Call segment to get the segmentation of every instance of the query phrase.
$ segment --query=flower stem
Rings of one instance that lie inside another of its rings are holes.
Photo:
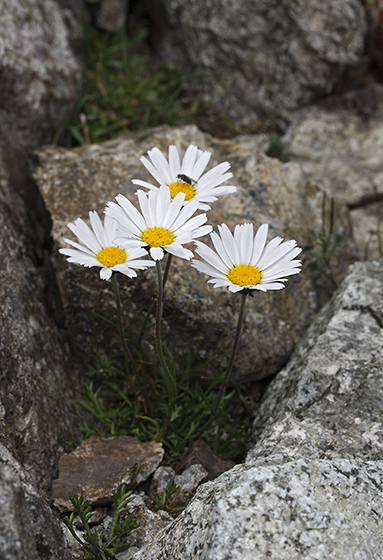
[[[129,348],[126,342],[122,321],[122,310],[120,292],[117,277],[117,275],[113,273],[112,276],[112,286],[117,308],[117,317],[119,333],[123,349],[130,366],[133,366],[133,359]]]
[[[170,253],[168,253],[167,260],[163,277],[163,288],[164,290],[165,286],[168,276],[172,260],[172,256],[174,256]]]
[[[169,423],[174,401],[177,395],[177,386],[175,377],[169,369],[163,353],[161,333],[161,326],[163,307],[163,288],[164,286],[162,276],[161,265],[160,260],[156,261],[157,279],[157,290],[156,313],[156,347],[158,356],[163,372],[167,379],[167,385],[170,387],[168,405],[167,416],[164,424],[160,432],[156,435],[155,440],[159,441],[166,431]]]
[[[213,411],[213,416],[217,417],[218,410],[222,399],[226,390],[233,367],[238,348],[239,341],[243,322],[244,313],[246,298],[246,294],[242,293],[241,296],[241,304],[233,346],[231,357],[226,371],[225,376],[220,388],[215,405]]]
[[[140,348],[141,346],[143,337],[146,331],[148,323],[154,309],[155,301],[150,306],[146,314],[138,335],[138,344]],[[163,291],[165,286],[168,276],[172,259],[172,254],[168,253],[166,265],[163,277]]]

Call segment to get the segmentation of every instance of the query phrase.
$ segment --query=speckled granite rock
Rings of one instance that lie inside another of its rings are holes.
[[[0,444],[0,556],[2,560],[70,560],[70,556],[58,521],[51,509],[47,500],[41,493],[34,480],[26,471],[23,465],[18,462],[4,446]]]
[[[302,112],[282,139],[286,151],[291,161],[298,162],[309,180],[340,202],[351,206],[350,216],[355,241],[360,259],[373,259],[382,256],[378,232],[382,238],[383,203],[383,87],[380,83],[342,95],[330,97]]]
[[[114,317],[110,285],[99,280],[97,271],[69,264],[57,251],[64,238],[71,234],[65,225],[79,216],[87,218],[89,210],[96,210],[101,214],[107,202],[121,192],[136,203],[135,186],[130,183],[131,178],[147,178],[145,169],[138,158],[154,145],[166,152],[169,144],[175,143],[183,152],[190,143],[213,152],[212,165],[224,160],[231,161],[235,184],[240,186],[237,194],[219,198],[209,213],[209,222],[216,225],[225,221],[232,229],[236,223],[253,222],[257,227],[266,220],[271,226],[270,236],[281,235],[287,239],[295,239],[304,250],[312,245],[311,229],[320,228],[319,200],[316,191],[303,179],[299,166],[268,158],[257,149],[259,137],[247,136],[225,141],[214,139],[192,126],[181,128],[161,127],[124,136],[100,145],[91,145],[70,150],[54,147],[46,147],[38,152],[40,163],[35,176],[53,221],[52,233],[55,243],[54,258],[61,290],[68,328],[85,354],[91,356],[93,351],[92,310],[105,317]],[[285,363],[292,349],[315,314],[317,299],[309,272],[305,268],[300,275],[290,279],[285,290],[275,293],[259,294],[249,302],[236,367],[236,374],[243,379],[258,379],[275,372]],[[173,259],[172,270],[166,288],[165,315],[180,352],[188,352],[192,347],[199,362],[218,356],[217,367],[225,367],[237,319],[239,300],[224,290],[213,290],[206,278],[180,259]],[[125,323],[128,331],[134,335],[134,327],[139,324],[155,292],[154,273],[150,270],[139,274],[139,281],[123,279],[125,303]],[[119,348],[119,343],[109,324],[97,321],[100,348]],[[343,234],[348,237],[347,215],[343,214],[337,224]],[[295,305],[298,292],[306,305]]]
[[[221,108],[229,106],[232,115],[237,118],[244,118],[264,116],[290,120],[293,113],[319,97],[330,93],[346,65],[356,64],[362,52],[366,24],[363,4],[358,0],[294,0],[265,0],[261,2],[245,0],[218,0],[185,2],[181,0],[161,0],[161,2],[146,3],[152,12],[154,20],[160,27],[157,47],[165,59],[175,62],[183,72],[187,71],[198,74],[196,85]],[[163,14],[159,13],[159,6],[163,6]]]
[[[1,79],[0,88],[1,102],[0,117],[3,131],[7,129],[15,135],[20,146],[29,149],[34,148],[44,142],[52,141],[55,133],[64,122],[70,108],[75,105],[79,94],[81,79],[80,65],[73,51],[73,45],[80,36],[80,20],[76,20],[70,9],[64,11],[57,2],[50,0],[0,0],[0,67]]]
[[[259,434],[256,447],[249,453],[249,459],[279,456],[281,461],[289,461],[301,456],[374,460],[382,459],[383,439],[383,393],[381,379],[383,364],[383,260],[355,264],[331,302],[325,307],[309,329],[304,341],[300,344],[289,363],[269,386],[255,422],[255,435]]]
[[[378,558],[383,545],[383,421],[383,390],[381,380],[383,365],[382,343],[383,339],[383,261],[369,263],[356,263],[331,302],[324,308],[295,352],[290,362],[270,384],[255,421],[255,431],[258,437],[245,462],[201,487],[192,502],[174,523],[158,535],[155,542],[135,554],[134,560],[261,560],[265,558],[276,560],[314,559],[367,560]]]
[[[2,264],[0,271],[0,437],[0,467],[4,476],[1,480],[0,505],[1,510],[0,557],[8,560],[23,559],[56,560],[65,558],[64,547],[58,522],[51,512],[46,495],[56,468],[56,460],[64,449],[59,437],[66,439],[69,433],[76,439],[77,427],[82,415],[75,401],[76,390],[80,390],[80,367],[67,336],[64,332],[58,292],[49,258],[49,218],[35,184],[29,174],[25,157],[0,135],[0,225],[1,229],[0,256]],[[9,468],[2,469],[4,462]]]

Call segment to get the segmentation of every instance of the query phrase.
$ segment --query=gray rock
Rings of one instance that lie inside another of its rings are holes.
[[[9,143],[0,143],[0,225],[2,236],[0,247],[1,268],[0,273],[0,368],[2,373],[0,383],[0,434],[12,454],[31,474],[40,488],[49,489],[52,476],[55,472],[57,454],[64,450],[59,438],[66,439],[70,433],[76,438],[78,422],[81,416],[74,396],[81,386],[80,367],[67,336],[64,332],[58,292],[49,258],[49,217],[44,209],[36,187],[28,174],[28,169],[20,154],[14,151]]]
[[[15,150],[12,143],[0,138],[0,225],[1,231],[0,256],[2,264],[0,272],[0,403],[0,436],[2,444],[0,448],[1,484],[0,500],[1,504],[0,558],[13,559],[63,560],[67,558],[59,526],[48,505],[47,492],[56,469],[56,462],[64,447],[59,438],[66,439],[70,433],[74,438],[78,438],[77,425],[82,416],[75,402],[75,396],[80,386],[80,367],[63,327],[59,296],[49,258],[49,219],[35,185],[29,174],[24,156]]]
[[[309,180],[344,205],[349,204],[351,209],[350,215],[354,237],[360,259],[372,259],[382,257],[381,250],[383,194],[382,190],[383,178],[383,85],[373,84],[367,87],[343,95],[330,97],[324,101],[304,111],[292,125],[283,138],[284,147],[291,161],[298,162]]]
[[[383,513],[383,462],[364,462],[360,460],[311,460],[302,458],[291,462],[266,466],[259,464],[238,465],[214,481],[207,483],[200,488],[190,506],[166,529],[157,535],[155,542],[133,556],[134,560],[259,560],[266,558],[277,560],[294,560],[298,559],[325,560],[332,558],[339,560],[372,560],[383,543],[381,517]]]
[[[129,547],[125,553],[121,552],[118,556],[120,560],[126,560],[127,558],[131,558],[138,548],[141,549],[146,543],[154,541],[157,533],[169,525],[173,520],[169,513],[163,510],[155,512],[148,508],[148,505],[142,496],[135,496],[135,499],[131,502],[129,511],[137,522],[139,523],[139,527],[128,534],[127,540]]]
[[[68,235],[67,223],[80,216],[86,219],[90,210],[96,210],[101,214],[107,202],[121,192],[137,203],[134,186],[129,182],[131,178],[149,179],[138,158],[156,145],[166,153],[169,144],[176,144],[183,152],[190,143],[213,152],[212,165],[224,160],[231,161],[235,184],[239,185],[238,194],[219,198],[209,213],[209,223],[216,225],[225,222],[233,229],[236,223],[253,222],[256,227],[267,221],[271,227],[269,237],[280,234],[287,239],[296,239],[299,246],[309,248],[312,244],[311,230],[320,228],[320,204],[315,189],[305,182],[299,166],[269,158],[258,151],[259,138],[246,135],[227,142],[214,139],[192,126],[177,129],[166,127],[130,134],[100,145],[91,145],[69,150],[48,146],[38,152],[40,163],[35,176],[53,221],[54,254],[68,328],[83,351],[90,355],[94,352],[93,311],[105,317],[115,317],[110,286],[98,279],[98,271],[68,264],[64,257],[56,252]],[[226,366],[236,324],[240,300],[223,290],[213,290],[206,278],[180,259],[173,259],[171,275],[166,287],[165,306],[165,334],[170,331],[180,353],[193,349],[200,364],[214,358],[219,369]],[[244,379],[259,379],[277,371],[286,361],[294,346],[315,314],[318,301],[309,271],[305,268],[300,275],[290,279],[284,291],[258,295],[247,304],[245,325],[236,364],[236,375]],[[156,290],[153,271],[144,271],[137,280],[122,279],[126,325],[128,333],[134,335],[133,327],[140,323]],[[108,324],[98,321],[99,348],[119,349],[120,344]],[[344,211],[336,225],[345,238],[349,238],[347,216]],[[296,305],[297,292],[305,301],[305,305]],[[343,255],[347,259],[347,246]]]
[[[0,449],[0,555],[3,560],[66,560],[70,559],[58,520],[53,514],[46,499],[41,494],[34,481],[25,471],[24,467],[17,462],[8,451],[1,444]]]
[[[0,0],[0,68],[1,78],[0,93],[2,100],[0,115],[3,132],[6,128],[17,136],[18,143],[25,148],[31,149],[45,142],[52,141],[55,133],[62,126],[70,108],[74,106],[78,97],[81,79],[80,65],[73,52],[73,41],[80,36],[80,23],[69,10],[63,11],[59,4],[51,0],[10,0]],[[66,25],[70,19],[70,28]]]
[[[208,471],[202,465],[196,464],[192,465],[180,474],[175,476],[174,481],[177,486],[179,486],[181,492],[186,493],[194,493],[196,489],[202,481],[206,481],[209,475]]]
[[[96,25],[100,28],[112,33],[117,33],[123,31],[126,21],[128,9],[128,0],[103,0],[99,3],[96,15]]]
[[[383,424],[381,416],[383,409],[383,394],[381,384],[381,373],[383,366],[382,341],[383,313],[383,260],[354,264],[343,284],[330,303],[326,305],[309,329],[304,341],[300,344],[289,363],[269,386],[255,421],[255,434],[259,434],[255,448],[249,454],[249,458],[279,457],[284,462],[298,457],[339,458],[371,460],[380,460],[383,446]]]
[[[162,29],[157,47],[165,59],[175,62],[181,70],[198,74],[198,83],[203,92],[220,107],[229,105],[232,116],[243,119],[265,116],[290,120],[295,111],[323,95],[330,93],[346,65],[355,65],[361,56],[366,26],[363,4],[357,0],[328,0],[324,1],[288,0],[265,0],[261,2],[244,0],[219,0],[184,2],[180,0],[162,0],[163,14],[160,20]],[[147,7],[153,11],[153,18],[158,22],[158,1]]]
[[[162,493],[165,489],[168,483],[174,480],[175,474],[175,470],[171,467],[165,467],[160,466],[156,470],[153,475],[151,482],[149,494],[154,500],[156,495]]]
[[[321,312],[296,350],[291,361],[270,384],[255,421],[255,431],[258,437],[244,464],[238,465],[215,480],[201,486],[192,502],[174,523],[158,535],[155,542],[135,554],[134,560],[209,560],[306,559],[325,560],[332,558],[339,560],[378,558],[383,545],[383,464],[381,452],[383,445],[382,413],[383,403],[381,372],[383,367],[382,342],[383,315],[382,296],[383,260],[370,263],[356,263],[332,300]]]

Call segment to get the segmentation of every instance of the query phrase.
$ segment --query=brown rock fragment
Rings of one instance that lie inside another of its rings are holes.
[[[81,445],[74,451],[61,457],[59,463],[59,478],[53,481],[52,488],[52,494],[55,506],[62,511],[67,511],[73,509],[68,497],[68,493],[79,493],[93,505],[104,505],[109,504],[113,501],[112,494],[120,484],[125,484],[127,489],[133,489],[141,482],[147,479],[162,461],[164,452],[161,444],[154,442],[143,443],[133,437],[127,436],[120,436],[107,439],[95,437],[83,441]]]
[[[236,464],[230,460],[225,460],[218,458],[203,440],[196,440],[184,453],[178,462],[175,469],[176,474],[180,474],[191,466],[194,465],[201,465],[208,471],[209,475],[205,480],[211,480],[217,477],[224,472],[232,468]]]

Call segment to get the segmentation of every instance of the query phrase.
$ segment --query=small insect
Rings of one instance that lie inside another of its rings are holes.
[[[189,184],[192,186],[194,186],[197,182],[186,175],[184,174],[178,174],[177,177],[181,181]]]

